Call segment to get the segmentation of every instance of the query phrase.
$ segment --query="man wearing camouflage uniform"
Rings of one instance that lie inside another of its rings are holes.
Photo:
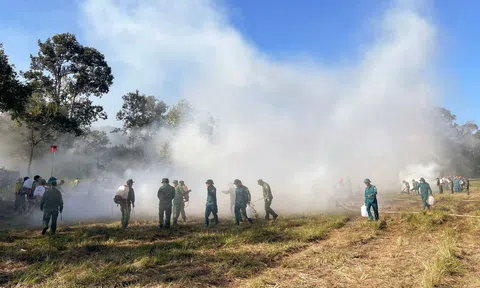
[[[186,216],[184,208],[185,208],[185,199],[189,200],[188,199],[188,193],[191,191],[185,191],[185,187],[184,181],[180,181],[174,180],[173,182],[175,189],[175,196],[173,202],[173,225],[177,225],[178,219],[181,214],[183,222],[186,222]]]
[[[162,178],[162,185],[159,189],[157,193],[157,197],[159,200],[159,224],[160,228],[170,228],[170,220],[172,212],[172,201],[175,197],[175,188],[169,185],[169,178]],[[163,221],[165,216],[165,222]]]
[[[57,184],[56,179],[57,178],[51,177],[48,181],[50,188],[46,190],[44,194],[41,199],[40,210],[43,211],[43,221],[44,227],[42,231],[42,235],[45,235],[49,227],[49,222],[51,221],[50,229],[52,234],[55,234],[58,215],[59,211],[61,214],[63,210],[63,200],[61,192],[56,188]]]
[[[273,196],[269,184],[265,182],[261,179],[257,180],[258,185],[262,186],[265,206],[265,211],[266,215],[265,216],[265,220],[269,220],[269,216],[272,215],[274,221],[278,218],[278,214],[276,214],[274,210],[271,208],[271,204],[273,199]]]

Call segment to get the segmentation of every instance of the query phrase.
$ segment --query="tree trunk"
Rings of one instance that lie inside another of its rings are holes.
[[[33,159],[34,149],[34,145],[31,145],[30,149],[31,147],[29,158],[28,170],[27,175],[30,176],[31,168],[32,161]]]

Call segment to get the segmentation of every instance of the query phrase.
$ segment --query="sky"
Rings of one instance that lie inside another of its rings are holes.
[[[218,0],[213,4],[231,26],[248,42],[265,56],[275,61],[308,61],[320,66],[344,66],[360,57],[363,47],[371,41],[375,32],[371,27],[379,18],[385,9],[392,5],[392,1],[378,0],[350,0],[326,1],[304,0],[301,5],[291,0],[279,1],[267,0],[263,1],[245,0],[241,1],[227,0]],[[480,7],[480,2],[472,0],[461,0],[457,1],[439,1],[423,2],[422,12],[434,22],[437,29],[436,72],[441,84],[439,104],[445,106],[456,114],[459,122],[473,120],[480,123],[480,117],[476,109],[480,103],[477,86],[480,67],[479,42],[476,31],[480,24],[476,12]],[[93,38],[86,14],[86,2],[78,0],[65,1],[59,0],[42,1],[28,0],[2,0],[0,4],[0,38],[11,61],[20,69],[27,69],[29,61],[28,54],[36,52],[38,39],[44,40],[55,33],[68,32],[76,34],[82,44],[91,45],[100,42]],[[112,89],[112,93],[104,97],[100,104],[105,106],[111,121],[121,104],[121,95],[142,88],[145,93],[155,95],[168,103],[173,103],[179,98],[179,86],[178,81],[183,76],[171,68],[168,79],[164,79],[162,92],[147,83],[139,83],[139,87],[121,87],[116,83]],[[114,69],[114,76],[120,65],[116,59],[106,58]],[[114,19],[120,23],[123,19]]]
[[[153,174],[188,178],[201,191],[205,179],[215,179],[221,187],[237,177],[249,185],[261,177],[274,186],[285,209],[316,206],[311,200],[318,198],[312,184],[329,184],[347,175],[359,186],[365,177],[373,179],[378,187],[397,187],[405,179],[414,179],[422,169],[422,176],[432,180],[439,174],[436,163],[432,163],[442,152],[443,145],[433,135],[435,130],[428,112],[433,105],[444,105],[458,115],[459,121],[477,120],[474,76],[477,68],[473,13],[478,10],[464,2],[421,0],[302,1],[302,6],[297,1],[161,0],[123,0],[45,1],[17,1],[0,1],[1,20],[0,36],[13,63],[22,69],[28,66],[28,54],[36,51],[35,41],[62,32],[74,32],[82,44],[94,47],[105,54],[116,78],[109,94],[97,102],[106,108],[111,122],[122,103],[121,96],[137,89],[148,95],[154,95],[171,105],[181,98],[187,98],[198,111],[196,120],[173,132],[161,130],[145,150],[155,156],[168,142],[172,164],[167,167],[136,167],[125,171],[123,177],[135,179]],[[211,140],[202,133],[202,112],[209,111],[219,123]],[[335,195],[335,190],[321,189],[322,193]]]

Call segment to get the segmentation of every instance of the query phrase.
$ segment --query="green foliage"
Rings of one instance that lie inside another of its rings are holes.
[[[123,129],[120,130],[126,133],[130,131],[145,128],[156,128],[154,126],[161,126],[165,120],[165,114],[167,111],[167,105],[162,101],[160,101],[153,96],[147,96],[144,94],[140,94],[138,90],[135,92],[131,92],[123,96],[122,97],[124,103],[121,110],[117,114],[117,120],[123,121]]]
[[[30,93],[30,88],[19,81],[13,65],[10,65],[8,61],[8,57],[5,53],[2,45],[0,42],[0,111],[4,112],[9,111],[13,113],[20,113],[23,109],[26,103]]]
[[[88,98],[93,95],[99,97],[108,92],[114,78],[110,68],[101,53],[94,48],[82,46],[73,34],[65,33],[55,35],[44,42],[38,41],[39,51],[37,56],[31,56],[31,62],[30,71],[25,72],[24,76],[34,88],[37,93],[47,100],[65,109],[65,116],[69,119],[75,120],[81,128],[88,127],[97,120],[108,118],[102,106],[97,106]]]

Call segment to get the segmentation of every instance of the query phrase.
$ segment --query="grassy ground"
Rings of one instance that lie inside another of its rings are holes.
[[[463,194],[436,196],[437,203],[431,212],[422,213],[419,196],[407,195],[379,196],[382,222],[370,223],[356,216],[359,205],[353,206],[353,212],[346,210],[343,215],[305,215],[279,218],[275,223],[258,222],[252,226],[245,224],[234,228],[230,222],[206,230],[198,220],[172,230],[159,230],[154,222],[137,222],[124,232],[120,231],[116,223],[60,227],[57,236],[41,236],[38,231],[16,229],[0,232],[0,285],[24,287],[112,287],[116,286],[149,287],[356,287],[364,286],[381,287],[480,287],[480,271],[477,267],[480,262],[480,218],[459,217],[455,215],[480,216],[480,182],[473,182],[470,196]]]

